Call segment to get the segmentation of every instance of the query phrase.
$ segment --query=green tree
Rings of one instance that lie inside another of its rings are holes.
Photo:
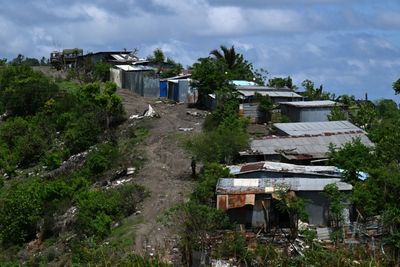
[[[153,52],[153,54],[147,57],[147,61],[148,60],[156,64],[157,68],[157,72],[159,75],[162,71],[163,66],[166,58],[164,53],[161,48],[156,48]]]
[[[197,159],[205,163],[215,162],[231,164],[241,150],[247,148],[248,144],[248,135],[245,130],[239,127],[232,127],[223,125],[218,127],[217,129],[199,134],[194,137],[186,143],[186,147],[195,157]]]
[[[179,63],[170,58],[167,58],[166,64],[167,66],[167,68],[163,69],[162,73],[160,74],[160,78],[166,78],[175,76],[179,75],[182,71],[183,70],[183,66]]]
[[[346,120],[348,119],[348,115],[346,111],[343,108],[343,107],[337,104],[335,104],[330,113],[328,116],[329,121],[337,121]]]
[[[49,147],[51,136],[47,135],[46,133],[36,121],[24,119],[20,117],[16,117],[8,120],[0,125],[0,143],[7,153],[0,153],[0,168],[13,172],[16,166],[25,167],[29,166],[31,163],[36,162]]]
[[[293,90],[297,89],[295,85],[294,85],[291,77],[289,76],[285,78],[279,77],[275,77],[271,79],[268,80],[268,82],[267,86],[278,88],[288,87],[289,88]]]
[[[41,109],[48,100],[57,96],[59,89],[57,85],[52,82],[40,72],[34,72],[30,67],[24,66],[8,66],[0,70],[0,101],[2,106],[13,116],[20,116],[33,115]]]
[[[230,48],[224,47],[226,46],[221,45],[220,47],[221,51],[215,49],[210,52],[210,55],[214,56],[217,60],[221,60],[225,62],[226,65],[228,70],[234,70],[241,64],[243,64],[244,60],[243,55],[236,53],[234,46]]]
[[[2,58],[4,59],[0,59],[0,66],[5,66],[7,63],[7,58]]]
[[[219,90],[224,90],[228,88],[232,90],[235,88],[229,85],[229,80],[247,80],[251,81],[257,78],[253,69],[252,64],[245,60],[243,55],[236,52],[233,46],[230,48],[226,48],[225,46],[221,46],[221,51],[217,50],[210,51],[210,56],[205,58],[199,58],[192,68],[192,78],[193,80],[192,85],[198,89],[199,93],[199,97],[200,101],[206,95],[214,93],[218,94]]]
[[[190,198],[195,203],[207,205],[211,207],[214,202],[215,198],[215,188],[219,178],[226,178],[231,176],[229,170],[221,165],[216,163],[211,163],[206,165],[205,165],[200,175],[199,180],[196,184]]]
[[[333,146],[330,146],[329,151],[329,157],[330,163],[341,168],[345,170],[344,172],[345,180],[348,182],[355,183],[358,179],[358,173],[361,171],[367,171],[370,167],[374,166],[375,159],[371,149],[363,144],[360,139],[356,139],[349,143],[345,144],[344,146],[339,149]]]
[[[393,81],[392,87],[395,92],[396,95],[400,93],[400,79],[396,80],[394,83]]]
[[[329,92],[324,92],[323,87],[323,85],[320,85],[319,88],[316,88],[311,80],[304,80],[302,83],[303,88],[305,89],[304,96],[309,100],[327,100],[331,98],[331,96]]]
[[[277,186],[276,191],[278,198],[277,207],[280,211],[288,214],[291,233],[290,236],[291,240],[295,240],[298,235],[298,224],[299,220],[306,221],[308,220],[308,215],[305,210],[305,204],[304,200],[296,196],[294,192],[289,190],[288,186],[284,184]]]
[[[94,71],[93,71],[95,76],[98,81],[105,82],[110,80],[110,72],[111,64],[107,62],[99,61],[101,62],[97,62],[94,66]]]
[[[345,200],[345,195],[340,192],[336,184],[329,184],[324,187],[324,194],[327,198],[329,202],[330,220],[330,224],[333,229],[333,233],[331,235],[333,240],[338,241],[342,236],[342,231],[341,229],[343,225],[344,219]]]
[[[271,99],[268,95],[263,96],[260,94],[256,92],[253,99],[253,102],[258,103],[258,111],[262,113],[265,118],[266,122],[267,121],[271,119],[272,117],[272,111],[274,107],[274,105]],[[265,122],[265,121],[261,121],[264,122]]]
[[[377,114],[376,109],[374,104],[370,102],[360,102],[356,107],[349,115],[350,119],[351,122],[365,130],[369,130],[374,127],[373,126],[377,119]]]

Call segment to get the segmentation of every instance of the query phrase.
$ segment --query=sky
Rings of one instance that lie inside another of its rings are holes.
[[[362,99],[367,92],[370,99],[391,98],[398,102],[400,96],[394,96],[391,83],[400,78],[400,0],[133,0],[33,0],[0,0],[0,58],[14,59],[18,53],[30,57],[49,57],[50,51],[76,47],[81,48],[86,52],[132,49],[137,48],[139,57],[147,57],[155,48],[160,48],[170,57],[186,66],[192,65],[200,57],[207,57],[210,51],[224,45],[229,47],[233,45],[256,68],[267,69],[269,77],[285,77],[290,75],[300,88],[303,80],[310,79],[318,86],[323,83],[325,89],[336,94],[351,94]]]

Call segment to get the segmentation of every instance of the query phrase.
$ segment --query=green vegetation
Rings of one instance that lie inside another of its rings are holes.
[[[290,232],[291,230],[290,236],[291,240],[295,240],[298,235],[298,224],[299,220],[304,221],[308,221],[308,216],[305,210],[305,204],[304,200],[296,196],[294,192],[290,192],[286,186],[282,186],[277,188],[277,193],[278,197],[277,208],[282,212],[288,214],[289,218]]]
[[[386,252],[388,256],[388,261],[394,264],[400,259],[400,224],[397,218],[399,208],[400,172],[399,164],[400,160],[400,156],[399,152],[400,146],[398,133],[400,128],[400,111],[396,103],[391,100],[380,100],[375,103],[365,102],[357,104],[356,115],[350,114],[350,118],[356,123],[366,129],[371,140],[375,143],[375,147],[371,148],[365,147],[358,139],[340,149],[336,149],[332,148],[330,154],[331,163],[345,170],[344,174],[347,181],[354,185],[353,191],[350,198],[362,218],[368,218],[372,216],[380,216],[387,231],[384,238],[389,247]],[[360,172],[369,173],[365,181],[361,181],[358,177]]]
[[[260,74],[253,70],[252,64],[245,60],[243,55],[236,52],[234,47],[228,48],[221,46],[221,51],[217,50],[210,51],[210,57],[199,58],[197,62],[193,64],[192,77],[193,80],[192,85],[198,89],[200,99],[202,99],[209,94],[215,93],[219,102],[221,97],[223,100],[226,96],[231,97],[234,93],[234,86],[228,83],[231,80],[245,80],[254,81],[262,85],[263,81]]]
[[[153,51],[153,54],[147,57],[147,60],[151,61],[152,63],[156,65],[157,71],[156,71],[160,78],[167,78],[179,75],[182,71],[183,70],[183,66],[179,63],[170,58],[167,58],[161,48],[158,48]]]
[[[323,85],[321,85],[317,88],[315,87],[314,82],[313,82],[310,80],[304,80],[301,85],[302,85],[305,91],[304,90],[303,96],[307,98],[307,100],[327,100],[333,97],[329,92],[323,90]]]
[[[345,195],[341,192],[339,190],[336,184],[329,184],[324,187],[324,193],[327,198],[329,202],[330,221],[330,225],[333,230],[331,234],[331,240],[338,242],[342,237],[342,226],[344,219],[343,213],[345,208]]]
[[[265,266],[335,266],[372,265],[376,266],[397,265],[400,258],[400,210],[398,202],[400,189],[400,135],[400,111],[398,105],[390,100],[382,100],[375,102],[355,100],[354,96],[343,95],[336,99],[342,104],[335,106],[329,118],[331,120],[344,120],[348,119],[366,131],[376,146],[371,148],[364,146],[358,138],[341,148],[330,147],[330,163],[344,170],[345,181],[353,184],[353,193],[346,195],[342,194],[335,185],[325,186],[325,195],[329,201],[330,224],[333,228],[332,239],[336,241],[336,249],[328,250],[314,241],[315,232],[300,231],[309,247],[302,256],[290,256],[273,246],[256,245],[251,247],[241,233],[225,231],[218,234],[219,241],[210,251],[215,258],[228,259],[234,258],[238,264]],[[222,52],[215,50],[211,52],[211,57],[201,58],[193,66],[194,85],[199,89],[200,96],[215,93],[219,104],[206,119],[203,133],[186,142],[186,147],[196,159],[206,163],[188,203],[196,203],[191,208],[191,212],[179,218],[185,218],[185,229],[198,226],[197,220],[204,223],[204,219],[209,218],[213,212],[207,209],[214,206],[216,184],[219,178],[229,176],[223,169],[219,169],[215,163],[233,163],[237,152],[245,147],[247,137],[244,129],[246,122],[236,116],[238,103],[232,85],[227,81],[235,79],[250,80],[255,77],[249,64],[231,48],[221,47]],[[360,222],[375,215],[382,219],[384,226],[384,255],[360,248],[346,249],[339,242],[342,238],[343,212],[347,203],[353,203]],[[283,190],[278,192],[277,208],[282,212],[288,214],[291,228],[290,242],[294,241],[298,235],[298,219],[306,220],[305,203],[294,195]],[[309,100],[320,100],[335,99],[335,95],[323,90],[323,86],[315,87],[313,81],[305,80],[302,84],[305,90],[303,95]],[[183,246],[186,250],[195,248],[202,251],[208,246],[207,240],[194,240],[192,236],[185,236]],[[269,80],[269,86],[289,86],[291,81],[288,79],[276,78]],[[268,99],[257,98],[263,111],[269,111],[272,105]],[[219,225],[213,229],[200,228],[217,239],[215,230],[223,225]],[[360,180],[361,173],[368,173],[366,180]],[[236,149],[225,151],[220,147],[224,146]],[[200,213],[203,218],[193,219]],[[230,134],[235,135],[236,144]],[[393,88],[397,86],[395,81]]]
[[[204,124],[204,132],[199,134],[195,137],[188,140],[185,145],[186,149],[197,159],[205,163],[215,162],[222,163],[232,163],[237,156],[239,152],[247,147],[249,138],[246,130],[247,120],[239,117],[238,108],[238,103],[235,99],[225,100],[223,105],[219,105],[216,110],[206,117],[206,120]]]
[[[292,78],[289,76],[285,78],[277,77],[275,77],[271,79],[268,80],[268,82],[267,86],[272,87],[281,88],[286,87],[293,90],[296,90],[297,88],[293,83]]]
[[[348,116],[347,112],[343,109],[343,107],[337,104],[335,104],[331,111],[331,112],[328,116],[329,121],[335,121],[348,120]]]
[[[400,93],[400,79],[399,79],[394,82],[393,83],[392,88],[393,86],[393,90],[394,90],[396,95]]]
[[[134,166],[138,168],[140,164],[139,155],[133,154],[125,157],[129,143],[130,152],[135,152],[135,146],[144,140],[148,132],[146,128],[130,127],[126,134],[117,136],[117,127],[126,119],[120,97],[116,93],[116,86],[112,83],[91,83],[80,86],[72,82],[63,81],[55,83],[41,73],[35,72],[24,64],[5,65],[0,70],[0,110],[5,113],[0,124],[0,174],[2,174],[0,193],[0,260],[3,264],[8,261],[12,265],[22,261],[38,264],[46,264],[52,261],[63,261],[78,264],[105,263],[95,256],[100,249],[102,240],[112,233],[114,225],[136,211],[138,204],[149,194],[143,187],[130,183],[119,186],[111,186],[106,189],[99,185],[106,185],[105,180],[114,176],[113,170]],[[25,247],[27,242],[42,244],[41,249],[47,253],[40,256],[16,256],[16,251],[20,250],[27,254]],[[54,239],[69,245],[73,253],[55,251]],[[157,260],[142,259],[127,252],[125,262],[132,260],[151,264]],[[66,168],[59,168],[73,155],[82,159]]]

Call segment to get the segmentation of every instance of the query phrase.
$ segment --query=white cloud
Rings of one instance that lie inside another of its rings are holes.
[[[223,35],[227,36],[232,35],[238,35],[244,33],[247,27],[247,22],[244,17],[243,11],[239,8],[235,7],[217,7],[209,9],[207,19],[208,17],[208,24],[209,28],[205,30],[205,34],[218,35]]]

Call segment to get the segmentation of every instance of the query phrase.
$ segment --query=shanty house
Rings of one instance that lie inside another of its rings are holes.
[[[366,132],[360,128],[348,121],[324,121],[320,122],[308,122],[286,123],[277,123],[273,124],[274,129],[276,129],[276,134],[282,136],[302,136],[321,135],[338,134],[351,133],[355,133],[366,134]]]
[[[110,80],[116,83],[118,88],[127,89],[145,97],[158,98],[159,96],[159,79],[155,76],[154,72],[154,68],[140,65],[116,65],[110,69]]]
[[[323,194],[324,187],[329,184],[335,184],[341,192],[350,192],[352,189],[352,185],[342,182],[340,178],[303,178],[292,177],[288,178],[220,178],[216,186],[217,202],[217,208],[225,210],[232,221],[254,228],[262,227],[268,229],[288,226],[288,215],[281,212],[276,207],[279,196],[276,191],[283,189],[305,200],[306,207],[305,208],[308,215],[310,224],[318,226],[326,226],[329,221],[329,203],[327,199]],[[347,218],[344,220],[349,222],[349,209],[346,209]]]
[[[254,101],[254,96],[257,94],[264,96],[269,96],[272,102],[276,104],[281,102],[290,101],[299,101],[304,98],[290,89],[286,87],[282,88],[277,88],[264,86],[250,85],[242,85],[243,83],[237,83],[236,90],[240,94],[241,102],[239,109],[241,115],[250,118],[250,122],[264,122],[269,118],[266,118],[264,114],[258,110],[258,103]]]
[[[347,133],[336,133],[295,136],[268,136],[261,139],[253,139],[250,143],[250,149],[239,153],[246,159],[246,162],[251,162],[265,160],[280,161],[301,164],[309,164],[315,161],[326,160],[328,156],[329,148],[331,144],[339,148],[352,141],[358,139],[365,145],[369,147],[373,147],[373,143],[368,138],[365,133],[359,132],[351,132]]]
[[[238,178],[286,178],[290,177],[307,178],[342,178],[342,171],[338,168],[334,166],[318,166],[300,165],[269,161],[260,161],[262,162],[244,163],[245,164],[227,166],[231,174]]]
[[[293,101],[299,101],[303,99],[303,97],[287,87],[279,88],[263,86],[256,86],[252,85],[250,86],[236,86],[236,89],[245,101],[243,102],[249,102],[251,103],[254,96],[257,93],[264,96],[269,96],[273,103],[277,103]]]
[[[339,104],[333,101],[327,100],[322,100],[320,101],[304,101],[282,102],[280,104],[281,114],[287,117],[292,122],[315,122],[328,121],[328,116],[331,112],[334,107]]]
[[[160,80],[160,97],[166,97],[169,99],[179,103],[196,103],[198,99],[197,89],[193,88],[190,83],[190,79],[191,73],[186,75],[182,75]]]
[[[112,65],[128,65],[138,61],[139,60],[137,56],[133,55],[131,51],[100,51],[102,52],[90,53],[80,56],[78,59],[78,63],[83,65],[86,60],[92,64],[94,64],[98,62],[107,62],[111,64]]]

